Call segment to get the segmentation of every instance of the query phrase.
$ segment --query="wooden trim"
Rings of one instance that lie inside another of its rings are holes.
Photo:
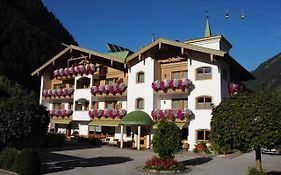
[[[115,109],[116,105],[117,105],[117,101],[105,101],[104,104],[104,109],[109,109],[105,107],[107,107],[108,106],[106,105],[111,103],[112,104],[112,108],[110,109]]]
[[[225,56],[226,52],[218,50],[207,48],[190,44],[174,41],[161,38],[159,38],[159,39],[155,41],[144,47],[128,57],[126,60],[126,62],[128,62],[132,60],[137,57],[137,56],[146,52],[154,47],[158,45],[159,48],[159,43],[169,45],[186,49],[196,51],[210,54],[211,53],[218,56],[223,57]]]
[[[184,109],[185,108],[184,101],[188,101],[188,98],[182,98],[178,99],[171,99],[171,108],[174,109],[173,105],[173,101],[179,101],[180,102],[179,109]]]

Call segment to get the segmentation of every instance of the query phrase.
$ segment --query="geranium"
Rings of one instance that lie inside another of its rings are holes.
[[[56,89],[53,89],[52,92],[52,96],[55,97],[56,97],[57,93]]]
[[[104,91],[105,89],[105,87],[103,85],[100,85],[98,89],[101,95]]]
[[[154,90],[155,91],[157,92],[159,90],[163,90],[161,91],[167,92],[168,89],[173,89],[171,90],[180,89],[183,91],[187,88],[190,88],[192,84],[192,83],[189,79],[185,78],[183,79],[166,80],[162,81],[156,80],[156,81],[151,83],[153,84],[151,85]]]
[[[72,115],[73,111],[71,109],[67,109],[69,110],[66,110],[65,115],[69,116]]]
[[[126,90],[126,85],[122,84],[118,84],[114,83],[113,85],[108,85],[102,86],[104,85],[96,86],[92,86],[91,88],[91,92],[93,95],[97,95],[95,94],[100,93],[102,95],[103,93],[108,95],[110,93],[114,95],[118,93],[121,94]]]
[[[57,78],[58,78],[59,74],[58,70],[55,70],[53,73],[54,77]]]
[[[56,93],[58,94],[56,95],[60,97],[63,93],[61,88],[59,88],[60,89],[57,89]]]
[[[59,70],[59,74],[61,77],[65,76],[65,73],[63,68],[60,68]]]

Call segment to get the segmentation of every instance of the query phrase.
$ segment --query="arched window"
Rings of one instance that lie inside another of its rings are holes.
[[[196,109],[211,109],[212,99],[211,97],[207,96],[200,96],[202,97],[197,97],[196,100]]]
[[[202,80],[211,79],[212,77],[212,71],[211,67],[200,67],[196,69],[196,80]]]
[[[83,98],[80,98],[82,99],[77,99],[79,100],[75,101],[75,111],[88,111],[89,109],[89,101]]]
[[[136,83],[144,83],[144,72],[138,72],[136,75]]]
[[[136,101],[136,109],[144,109],[144,99],[142,98],[137,98]]]

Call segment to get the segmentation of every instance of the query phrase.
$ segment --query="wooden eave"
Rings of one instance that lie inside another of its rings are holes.
[[[93,55],[98,57],[103,58],[110,62],[116,62],[123,66],[125,63],[121,60],[120,59],[110,55],[101,53],[87,49],[72,45],[70,45],[63,50],[48,61],[44,64],[31,73],[31,76],[33,76],[37,74],[44,69],[49,65],[53,63],[59,58],[69,51],[69,52],[73,52],[73,50],[75,50],[86,53],[88,55]]]
[[[188,50],[196,51],[200,52],[214,55],[222,57],[226,54],[226,52],[218,50],[207,48],[202,47],[190,44],[174,41],[161,38],[157,40],[144,47],[128,57],[126,60],[127,63],[136,58],[141,56],[143,54],[156,46],[161,47],[162,44],[167,45],[173,46]]]
[[[236,68],[236,70],[237,70],[241,73],[242,77],[245,77],[240,81],[244,81],[253,80],[257,78],[252,74],[245,68],[236,61],[232,56],[228,55],[225,57],[227,57],[226,62],[228,62],[229,65]]]
[[[226,39],[224,39],[226,38],[222,36],[224,35],[215,35],[217,36],[207,37],[202,38],[187,40],[183,42],[186,43],[192,43],[196,42],[205,41],[213,39],[219,39],[225,41],[230,48],[232,48],[231,42],[230,44]]]

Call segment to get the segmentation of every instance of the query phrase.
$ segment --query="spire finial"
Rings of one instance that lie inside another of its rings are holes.
[[[211,37],[212,36],[211,29],[209,22],[209,19],[208,10],[206,10],[206,24],[204,37]]]
[[[152,33],[152,42],[154,42],[156,40],[155,33]]]

